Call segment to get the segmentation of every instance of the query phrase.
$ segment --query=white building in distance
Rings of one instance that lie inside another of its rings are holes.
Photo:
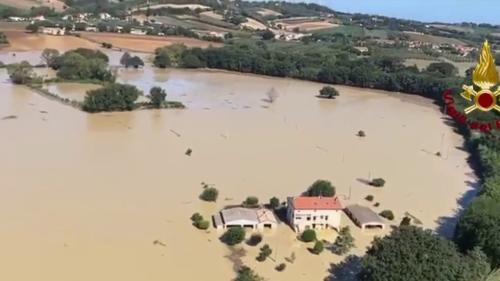
[[[216,228],[220,230],[232,227],[241,227],[261,230],[265,228],[269,228],[274,229],[277,225],[277,220],[272,210],[261,208],[253,208],[235,207],[221,210],[220,212],[213,216],[213,220]]]
[[[301,232],[307,229],[318,229],[333,228],[339,231],[341,220],[341,215],[344,208],[338,197],[313,197],[299,196],[297,197],[289,197],[287,200],[287,218],[293,229],[297,232]]]
[[[41,33],[51,35],[61,36],[65,35],[66,30],[65,28],[57,27],[41,27],[40,30]]]

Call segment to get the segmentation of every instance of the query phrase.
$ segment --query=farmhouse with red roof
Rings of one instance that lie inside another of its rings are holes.
[[[340,227],[341,213],[344,208],[338,197],[313,197],[299,196],[297,197],[291,197],[287,198],[287,218],[294,231],[301,232],[307,229],[317,229],[334,228],[338,231]]]

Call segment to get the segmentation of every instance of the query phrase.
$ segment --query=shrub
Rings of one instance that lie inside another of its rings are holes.
[[[319,96],[323,98],[327,98],[332,99],[339,95],[338,91],[333,87],[329,86],[325,86],[319,91],[320,95]]]
[[[110,49],[114,46],[110,43],[103,42],[102,45],[103,49],[104,48]]]
[[[262,235],[260,234],[252,234],[250,238],[248,239],[247,244],[251,246],[257,246],[262,240]]]
[[[275,209],[279,207],[280,205],[280,201],[277,197],[273,197],[270,199],[270,203],[269,204],[271,208]]]
[[[228,245],[232,246],[241,243],[245,238],[245,230],[241,227],[232,227],[234,228],[229,228],[221,237],[221,241]]]
[[[354,248],[354,239],[350,232],[350,231],[349,227],[343,227],[339,232],[339,234],[336,239],[332,247],[332,252],[338,255],[342,255],[348,253],[353,246]]]
[[[406,216],[405,216],[400,223],[400,226],[409,226],[411,223],[411,218]]]
[[[312,184],[304,194],[304,195],[312,197],[318,196],[329,197],[333,197],[335,194],[335,188],[331,183],[330,181],[324,180],[317,180]]]
[[[322,251],[323,253],[324,247],[324,243],[321,241],[316,241],[315,245],[314,246],[311,251],[313,253],[317,255],[319,255]]]
[[[260,248],[260,252],[256,259],[258,260],[256,261],[262,262],[266,260],[272,253],[272,249],[270,248],[268,244],[266,244],[262,247]]]
[[[275,36],[275,35],[271,30],[267,29],[263,32],[262,32],[261,36],[263,40],[269,40],[274,38]]]
[[[251,206],[255,206],[257,205],[259,201],[257,197],[253,196],[249,196],[249,198],[248,196],[244,202],[245,205]]]
[[[204,230],[208,229],[210,225],[210,222],[206,220],[202,220],[200,221],[196,221],[194,225],[199,229]]]
[[[245,266],[243,266],[238,272],[238,274],[234,281],[263,281],[264,279],[258,275],[251,269]]]
[[[377,178],[373,179],[370,183],[370,185],[377,187],[383,187],[385,185],[386,181],[384,179],[380,178]]]
[[[392,221],[394,219],[394,215],[392,211],[390,210],[384,210],[380,213],[379,214],[380,216]]]
[[[203,220],[203,216],[202,215],[198,213],[194,213],[191,217],[192,218],[190,218],[192,222],[195,222]]]
[[[167,95],[165,91],[165,90],[160,87],[152,87],[150,90],[150,94],[149,96],[150,102],[154,108],[161,108],[165,101]]]
[[[381,203],[377,202],[372,206],[377,207],[381,206],[380,205],[380,204]]]
[[[281,272],[285,270],[286,266],[286,265],[285,263],[281,263],[275,267],[275,270],[279,272]]]
[[[23,61],[20,63],[12,64],[7,66],[7,71],[9,75],[10,80],[15,84],[27,84],[32,82],[36,79],[36,75],[33,70],[33,67],[27,61]]]
[[[365,137],[366,135],[364,131],[363,130],[359,130],[361,131],[358,131],[357,136],[361,137]]]
[[[374,196],[372,195],[367,195],[365,198],[366,200],[370,202],[374,200]]]
[[[305,242],[311,242],[316,240],[316,232],[312,229],[308,229],[304,231],[301,236],[301,240]]]
[[[205,230],[209,228],[210,222],[204,219],[202,215],[198,213],[194,213],[191,217],[192,224],[199,229]]]
[[[218,195],[218,191],[216,188],[212,187],[208,187],[204,189],[200,196],[200,199],[204,201],[213,202],[215,202],[217,199]]]

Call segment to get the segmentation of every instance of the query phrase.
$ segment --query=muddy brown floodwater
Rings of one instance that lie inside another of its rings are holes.
[[[229,249],[218,241],[219,233],[212,229],[205,233],[192,227],[189,218],[196,211],[208,218],[222,206],[241,202],[246,196],[253,195],[265,203],[274,195],[281,199],[301,193],[316,179],[330,179],[343,197],[350,195],[350,202],[369,204],[362,198],[371,193],[381,205],[374,210],[392,209],[396,216],[396,225],[407,211],[419,218],[425,227],[438,228],[440,219],[452,217],[459,208],[457,201],[473,188],[474,177],[466,162],[467,153],[459,149],[463,139],[445,124],[438,107],[427,100],[401,94],[338,86],[340,97],[335,100],[318,99],[313,97],[323,85],[309,82],[211,71],[166,70],[157,71],[147,68],[143,70],[121,70],[118,81],[131,83],[146,91],[153,85],[165,86],[170,100],[180,100],[189,107],[184,110],[157,110],[89,115],[40,96],[24,87],[10,85],[4,70],[0,71],[0,118],[13,115],[18,117],[0,121],[0,265],[0,280],[19,281],[74,281],[107,280],[112,281],[229,280],[235,276],[231,263],[225,256],[229,254]],[[278,281],[321,280],[328,275],[330,264],[342,260],[328,251],[316,257],[307,251],[308,245],[297,241],[293,232],[284,224],[275,231],[265,233],[263,241],[273,248],[272,260],[261,263],[255,261],[258,249],[243,246],[248,252],[243,261],[269,280]],[[354,254],[362,254],[373,238],[374,233],[360,233],[345,216],[341,224],[353,227],[357,247]],[[200,202],[201,182],[215,185],[221,192],[216,204]],[[388,182],[384,188],[374,189],[361,182],[371,177],[383,177]],[[297,260],[280,273],[273,268],[293,253]],[[273,104],[265,102],[266,93],[273,88],[279,96]],[[58,89],[73,94],[80,92],[76,83]],[[320,233],[324,239],[333,241],[336,234],[331,230]],[[366,131],[366,138],[355,137],[358,129]],[[183,154],[189,147],[194,151],[190,157]],[[449,230],[453,223],[451,218],[444,227]],[[443,157],[434,156],[439,150]]]

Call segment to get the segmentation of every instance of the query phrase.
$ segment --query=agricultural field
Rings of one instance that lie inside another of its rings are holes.
[[[436,36],[411,32],[402,32],[405,34],[409,36],[410,40],[425,42],[431,43],[434,44],[452,44],[461,45],[465,43],[455,38],[451,38]]]
[[[278,12],[269,9],[261,8],[256,11],[256,12],[261,15],[265,17],[277,17],[282,16],[282,14]]]
[[[365,32],[363,28],[359,26],[351,25],[340,25],[335,27],[334,27],[317,31],[317,32],[314,33],[321,34],[333,34],[340,33],[346,35],[344,36],[353,37],[363,37],[365,36]]]
[[[65,6],[64,2],[56,0],[36,0],[38,1],[32,0],[0,0],[0,5],[3,5],[16,8],[23,10],[28,10],[32,7],[41,6],[45,6],[54,8],[57,11],[63,11]]]
[[[85,32],[80,33],[81,38],[97,43],[104,43],[102,42],[110,43],[115,47],[124,50],[141,52],[152,53],[155,49],[169,45],[179,43],[181,43],[189,47],[198,47],[205,48],[211,46],[223,46],[219,43],[210,42],[197,39],[177,36],[160,37],[160,36],[135,35],[131,34],[105,33]]]

